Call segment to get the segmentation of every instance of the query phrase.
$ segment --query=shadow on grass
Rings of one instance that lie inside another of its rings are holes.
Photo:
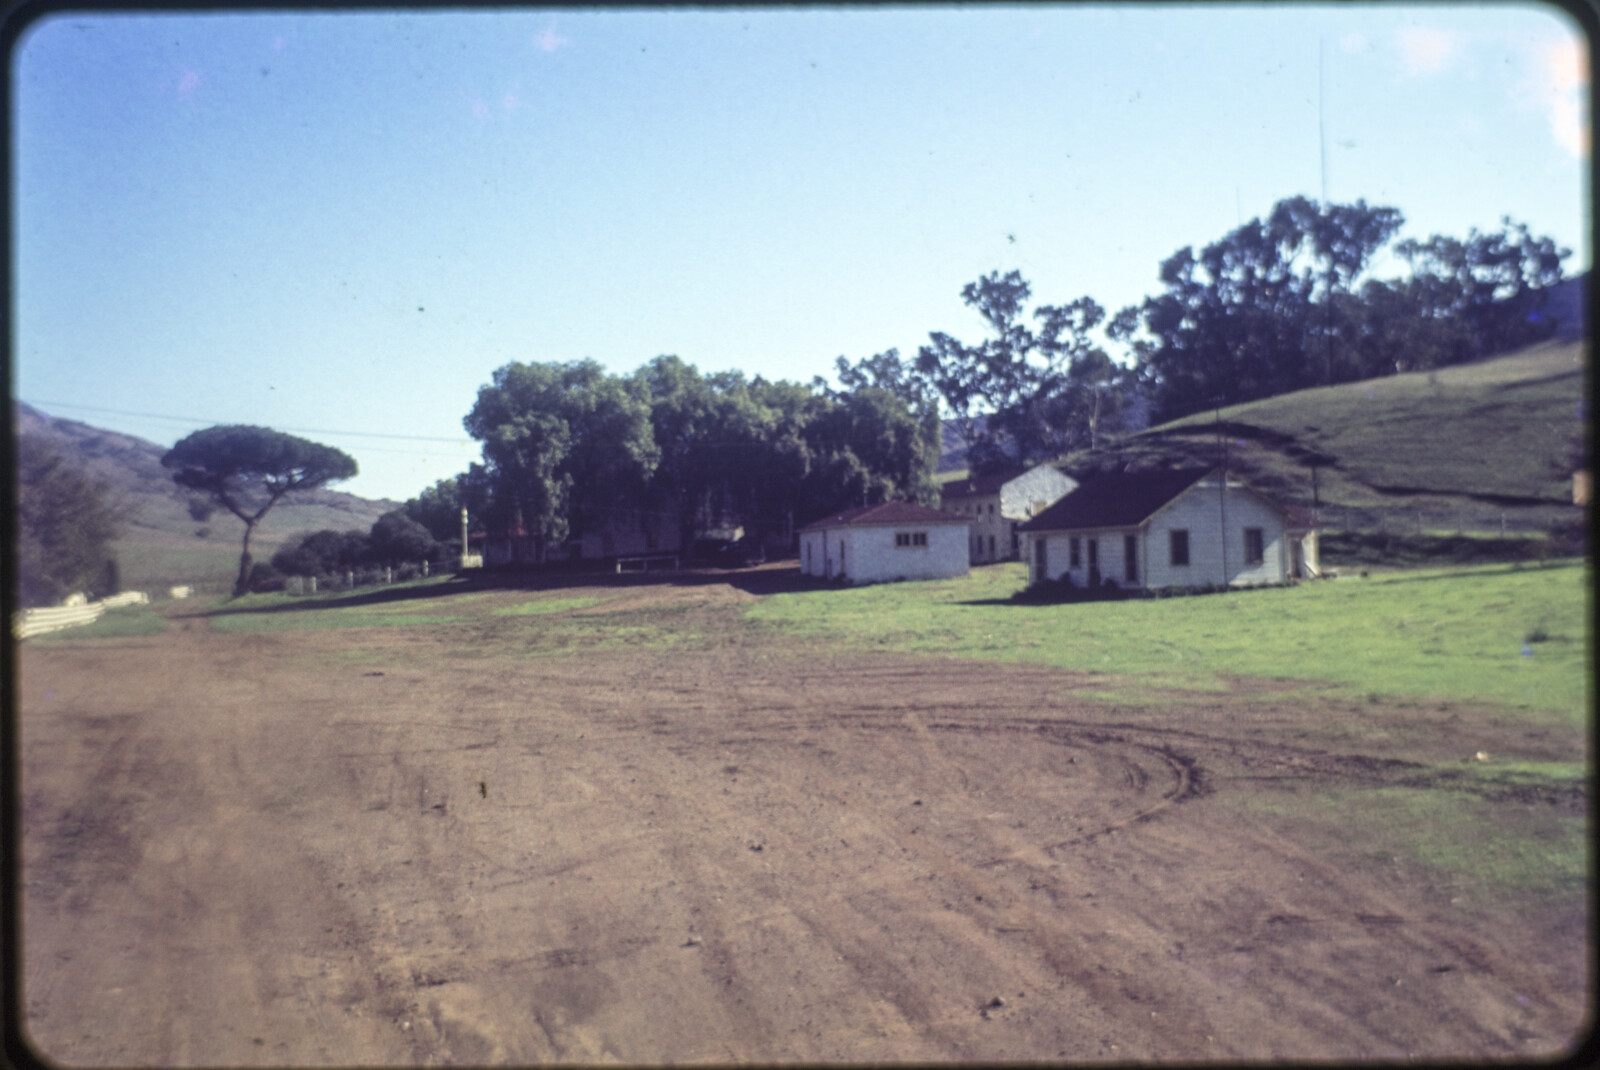
[[[1486,579],[1515,573],[1577,568],[1585,563],[1580,559],[1554,559],[1544,563],[1512,563],[1497,567],[1463,565],[1455,568],[1417,569],[1399,573],[1379,573],[1371,577],[1348,575],[1338,580],[1301,580],[1287,586],[1314,585],[1329,582],[1347,584],[1377,581],[1386,584],[1402,584],[1450,579]],[[953,604],[968,606],[1050,607],[1115,602],[1168,600],[1140,591],[1115,596],[1054,598],[1034,597],[993,597],[958,601]],[[1227,595],[1236,596],[1256,591],[1283,589],[1286,585],[1267,584],[1242,586],[1225,589],[1191,591],[1167,597],[1200,598]]]
[[[1568,559],[1553,559],[1542,563],[1527,562],[1506,564],[1500,567],[1484,566],[1466,566],[1432,569],[1420,566],[1414,569],[1406,569],[1403,574],[1377,573],[1370,578],[1346,575],[1333,582],[1346,583],[1379,580],[1384,583],[1395,584],[1436,581],[1446,579],[1467,579],[1495,577],[1522,572],[1533,572],[1579,568],[1585,564],[1583,559],[1572,558]]]
[[[449,580],[369,588],[338,595],[280,596],[280,602],[239,606],[226,604],[173,615],[212,617],[279,614],[406,604],[424,605],[434,600],[478,592],[509,591],[543,592],[583,588],[626,590],[651,587],[689,588],[724,585],[755,595],[830,589],[834,586],[800,574],[798,565],[780,562],[743,569],[704,567],[622,573],[569,569],[533,570],[485,569],[459,573]]]

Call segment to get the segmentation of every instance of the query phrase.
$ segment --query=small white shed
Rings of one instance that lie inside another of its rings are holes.
[[[968,518],[907,502],[890,502],[849,510],[812,523],[800,531],[800,567],[803,574],[825,579],[842,579],[856,584],[908,580],[940,579],[968,575]]]
[[[1076,587],[1098,587],[1107,583],[1124,588],[1190,587],[1276,583],[1318,572],[1316,528],[1292,518],[1288,510],[1218,468],[1189,468],[1168,471],[1109,473],[1093,477],[1021,528],[1026,543],[1032,584],[1068,576]]]

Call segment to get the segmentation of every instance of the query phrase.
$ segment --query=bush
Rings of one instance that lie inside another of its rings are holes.
[[[381,516],[373,525],[370,532],[368,551],[369,560],[382,565],[393,566],[406,562],[418,562],[429,558],[436,552],[437,542],[427,528],[398,510]]]
[[[257,561],[252,564],[249,576],[249,589],[253,592],[258,593],[282,590],[284,585],[282,576],[269,563]]]
[[[314,576],[325,576],[346,571],[360,565],[367,557],[370,546],[369,536],[357,530],[338,532],[326,529],[302,536],[298,541],[288,544],[272,556],[271,565],[279,573],[287,575]]]

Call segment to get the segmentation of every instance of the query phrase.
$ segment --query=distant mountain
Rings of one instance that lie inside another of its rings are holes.
[[[125,589],[157,588],[182,583],[205,586],[215,582],[226,583],[236,570],[244,524],[223,509],[201,522],[190,515],[191,494],[179,488],[159,462],[167,448],[137,437],[53,417],[18,401],[14,406],[15,432],[45,438],[92,476],[104,481],[125,518],[123,534],[115,546]],[[259,525],[251,547],[256,558],[263,559],[292,535],[315,530],[368,530],[378,517],[402,504],[387,500],[375,501],[324,488],[281,500]]]

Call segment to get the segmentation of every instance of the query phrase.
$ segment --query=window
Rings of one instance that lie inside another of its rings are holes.
[[[1138,582],[1137,553],[1137,539],[1135,535],[1127,534],[1124,538],[1124,577],[1126,582],[1133,584]]]
[[[897,548],[927,547],[927,532],[923,531],[917,532],[896,532],[895,537],[895,544]]]
[[[993,518],[994,512],[994,504],[990,503],[988,506],[988,515]]]
[[[995,536],[991,535],[988,538],[988,550],[990,558],[994,558],[996,550],[996,541]]]
[[[1245,563],[1255,565],[1263,564],[1264,558],[1264,534],[1262,528],[1244,528]]]
[[[1080,539],[1076,537],[1071,537],[1068,544],[1069,556],[1069,568],[1077,569],[1080,565]]]
[[[1188,566],[1190,562],[1188,533],[1186,529],[1174,529],[1169,532],[1170,564],[1174,566]]]

